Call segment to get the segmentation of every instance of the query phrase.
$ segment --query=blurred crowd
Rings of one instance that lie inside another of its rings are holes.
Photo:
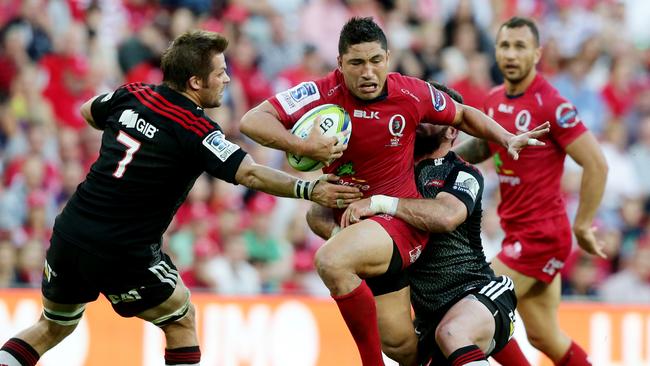
[[[650,2],[643,0],[207,0],[0,0],[0,287],[38,287],[53,220],[96,159],[102,134],[86,125],[77,110],[90,97],[133,81],[161,83],[160,56],[172,38],[190,29],[199,28],[224,33],[231,42],[226,54],[231,81],[222,107],[208,113],[259,162],[289,171],[282,153],[257,146],[238,132],[239,119],[246,111],[274,93],[298,83],[325,75],[336,65],[338,31],[350,16],[373,16],[385,29],[391,52],[390,69],[425,79],[436,79],[463,93],[466,103],[480,108],[485,94],[502,80],[494,64],[494,38],[499,24],[513,15],[531,16],[539,23],[544,54],[538,69],[578,108],[584,122],[597,135],[611,168],[605,195],[597,220],[598,235],[606,244],[608,259],[595,259],[576,250],[563,269],[564,295],[601,301],[650,303],[650,36],[646,23],[650,16]],[[323,241],[311,234],[303,218],[310,203],[256,193],[202,175],[197,181],[163,238],[188,287],[222,294],[249,295],[268,293],[327,295],[314,269],[312,257]],[[486,178],[483,240],[488,257],[497,253],[502,236],[496,209],[499,198],[497,179],[488,163],[481,166]],[[571,217],[576,210],[581,170],[571,160],[566,164],[563,186]]]

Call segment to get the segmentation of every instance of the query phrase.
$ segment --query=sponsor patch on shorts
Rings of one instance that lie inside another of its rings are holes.
[[[475,203],[480,188],[480,184],[474,176],[468,173],[463,171],[459,171],[455,182],[453,186],[453,189],[463,192],[469,195]]]
[[[320,94],[316,84],[312,81],[304,82],[290,89],[276,94],[277,99],[284,110],[289,116],[304,107],[310,103],[320,99]]]
[[[202,143],[206,147],[218,158],[223,162],[224,162],[236,151],[241,147],[225,139],[225,135],[220,131],[214,131],[204,138]]]

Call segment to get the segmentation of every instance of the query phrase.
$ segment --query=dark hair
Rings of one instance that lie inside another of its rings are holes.
[[[422,131],[416,130],[416,136],[414,146],[414,157],[418,159],[438,149],[441,145],[442,137],[451,126],[445,126],[436,135],[430,135],[419,133]],[[461,94],[455,90],[445,85],[432,80],[428,82],[438,90],[449,95],[453,100],[459,103],[463,104],[463,98]]]
[[[383,50],[387,50],[387,40],[385,34],[381,28],[373,21],[372,17],[353,17],[345,24],[340,33],[338,48],[339,55],[345,54],[350,46],[367,42],[379,42]]]
[[[176,38],[167,50],[163,54],[161,62],[161,67],[163,74],[163,82],[172,88],[179,91],[185,91],[187,82],[192,76],[196,76],[206,81],[212,69],[212,57],[216,54],[223,53],[228,45],[228,40],[218,33],[200,30],[189,31]]]
[[[534,37],[535,43],[538,47],[540,44],[540,38],[538,29],[534,21],[528,18],[515,16],[504,22],[499,28],[499,32],[503,28],[515,28],[528,27],[532,33]]]
[[[443,92],[449,95],[452,99],[461,104],[463,104],[464,100],[462,96],[459,92],[454,89],[451,88],[444,84],[431,80],[428,82],[438,90]]]

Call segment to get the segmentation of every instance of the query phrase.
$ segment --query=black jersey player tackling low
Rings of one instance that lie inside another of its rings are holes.
[[[0,351],[0,365],[35,365],[41,355],[61,341],[74,330],[84,311],[86,303],[96,300],[101,292],[107,297],[118,314],[126,317],[135,316],[151,322],[162,329],[166,336],[165,365],[195,365],[201,360],[195,328],[194,311],[187,288],[183,284],[170,258],[161,251],[161,236],[198,176],[205,171],[216,178],[276,195],[309,199],[334,208],[337,202],[347,204],[362,196],[356,188],[335,185],[328,182],[337,178],[331,175],[323,181],[303,181],[279,171],[257,164],[237,145],[227,140],[218,125],[204,114],[204,108],[219,107],[223,91],[229,80],[223,53],[228,43],[225,38],[213,32],[195,31],[182,35],[174,41],[162,58],[163,84],[155,86],[138,83],[125,85],[113,92],[92,98],[81,107],[81,113],[89,124],[103,131],[102,144],[99,157],[56,221],[46,259],[42,288],[44,309],[41,318],[33,325],[5,343]]]
[[[410,285],[410,296],[416,317],[415,322],[416,332],[410,336],[419,338],[417,364],[446,365],[488,365],[486,357],[501,349],[512,335],[514,311],[516,302],[512,281],[506,276],[497,277],[490,268],[484,256],[480,237],[483,178],[478,170],[461,159],[450,149],[459,132],[452,127],[421,124],[418,128],[415,146],[416,159],[415,176],[418,190],[425,199],[399,199],[395,215],[416,227],[430,232],[429,243],[413,264],[403,272],[383,278],[380,287],[372,287],[376,296],[400,290]],[[386,196],[374,196],[351,204],[343,215],[342,227],[358,222],[361,218],[383,213],[381,201],[394,199]],[[326,223],[321,209],[313,204],[308,219],[313,230],[322,235],[335,231],[334,222]],[[408,347],[392,347],[391,357],[410,360],[409,365],[416,364],[415,357],[406,356],[416,354],[416,349]],[[435,89],[447,92],[455,100],[462,103],[462,96],[437,83]],[[406,325],[412,320],[408,316],[399,322]],[[396,317],[405,313],[396,311]]]

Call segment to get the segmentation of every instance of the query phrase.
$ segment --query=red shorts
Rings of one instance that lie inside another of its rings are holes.
[[[410,225],[401,219],[386,214],[382,214],[368,218],[380,224],[392,238],[399,251],[402,261],[402,269],[406,268],[416,261],[424,249],[429,239],[429,233],[418,229]]]
[[[542,220],[523,223],[514,223],[502,222],[501,225],[505,232],[505,237],[502,244],[502,248],[497,257],[510,268],[527,276],[535,278],[546,283],[550,283],[563,267],[566,259],[570,255],[572,244],[572,231],[570,223],[567,217],[563,215]]]

